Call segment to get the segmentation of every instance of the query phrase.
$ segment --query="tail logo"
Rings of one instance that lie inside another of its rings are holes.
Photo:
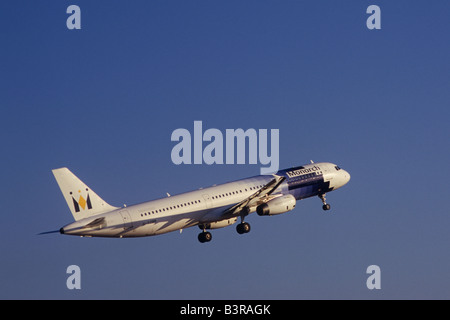
[[[85,210],[87,206],[87,210],[92,209],[92,205],[90,199],[87,187],[86,189],[86,199],[80,194],[82,190],[78,190],[79,196],[78,201],[74,198],[73,193],[74,192],[70,192],[70,194],[72,197],[74,208],[75,212],[80,212],[80,208],[83,210]]]

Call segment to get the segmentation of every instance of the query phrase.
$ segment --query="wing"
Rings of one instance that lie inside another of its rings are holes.
[[[273,193],[286,178],[280,176],[274,175],[274,179],[273,179],[256,192],[247,198],[228,209],[224,211],[224,216],[231,215],[239,215],[243,214],[246,215],[250,212],[250,208],[259,204],[267,201],[271,199],[270,195]]]

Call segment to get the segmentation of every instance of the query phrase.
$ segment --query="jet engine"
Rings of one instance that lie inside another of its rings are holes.
[[[294,209],[296,205],[296,201],[295,197],[289,194],[271,200],[266,203],[259,205],[256,210],[259,216],[270,216],[279,214],[284,213],[290,211]]]

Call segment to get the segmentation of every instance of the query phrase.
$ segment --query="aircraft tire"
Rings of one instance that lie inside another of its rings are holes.
[[[203,232],[199,234],[198,237],[199,242],[203,243],[208,242],[210,242],[212,239],[212,234],[209,232]]]
[[[250,224],[249,224],[245,222],[243,223],[241,223],[236,226],[236,229],[239,234],[242,234],[250,232],[251,229]]]

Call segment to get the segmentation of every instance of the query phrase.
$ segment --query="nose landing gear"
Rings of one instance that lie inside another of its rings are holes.
[[[323,204],[322,209],[326,211],[331,209],[331,208],[330,204],[327,204],[326,201],[326,194],[320,194],[317,196],[321,199]]]

